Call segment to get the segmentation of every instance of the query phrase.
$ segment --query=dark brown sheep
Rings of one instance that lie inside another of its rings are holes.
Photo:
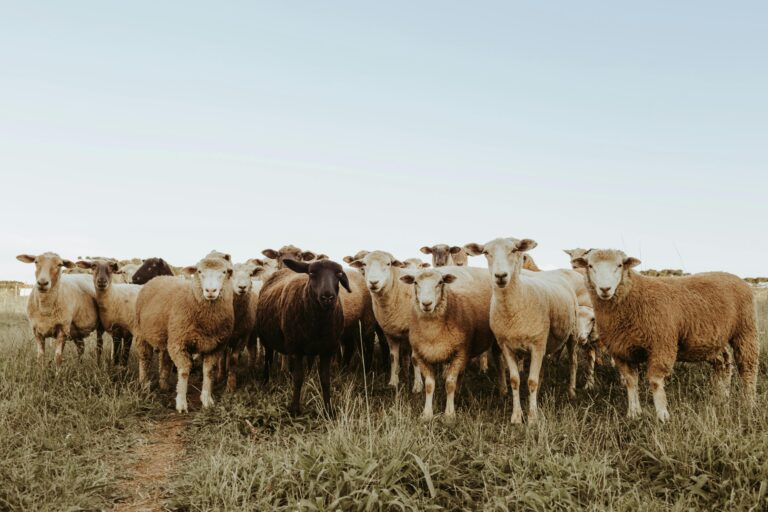
[[[132,279],[132,283],[141,285],[145,284],[155,277],[162,276],[173,276],[174,274],[169,264],[161,258],[152,257],[144,260],[140,266],[133,275]]]
[[[279,270],[268,279],[261,290],[257,315],[257,330],[259,338],[265,349],[265,361],[264,378],[267,383],[273,351],[290,356],[294,387],[292,400],[288,410],[293,414],[300,414],[301,390],[305,374],[304,363],[305,356],[320,356],[319,372],[325,409],[331,415],[330,386],[330,370],[332,357],[337,353],[344,326],[344,314],[339,292],[339,283],[349,292],[350,287],[347,275],[339,264],[329,260],[322,260],[309,263],[284,258],[283,263],[287,268]]]

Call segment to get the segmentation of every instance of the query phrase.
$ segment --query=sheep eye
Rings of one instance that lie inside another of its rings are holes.
[[[594,265],[590,264],[588,266],[589,269],[591,269],[594,267],[592,266]]]
[[[618,268],[622,268],[622,266],[624,265],[620,264],[619,263]]]

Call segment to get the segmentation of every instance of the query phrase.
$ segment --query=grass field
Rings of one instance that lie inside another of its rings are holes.
[[[431,509],[538,510],[610,509],[617,510],[768,510],[768,327],[768,290],[760,290],[759,309],[762,349],[757,406],[750,412],[739,406],[739,380],[734,377],[733,403],[721,403],[708,392],[709,366],[680,364],[667,386],[672,420],[664,426],[656,422],[646,384],[641,385],[645,417],[636,421],[625,420],[626,397],[611,366],[598,367],[597,390],[580,392],[576,401],[567,400],[565,361],[547,368],[540,402],[546,420],[535,426],[514,426],[510,424],[511,401],[500,401],[491,379],[471,369],[458,402],[458,420],[450,424],[439,417],[427,424],[419,420],[424,396],[388,390],[383,374],[365,380],[360,372],[334,375],[337,418],[331,422],[322,416],[316,375],[306,385],[304,416],[293,419],[286,412],[290,384],[287,375],[278,375],[267,389],[243,373],[241,390],[229,397],[217,391],[217,405],[203,412],[196,403],[191,414],[180,418],[173,410],[173,395],[139,390],[134,360],[126,376],[96,364],[92,340],[80,364],[69,344],[61,371],[36,365],[32,339],[20,303],[5,300],[0,308],[0,509],[22,510],[143,509],[202,510],[427,510]],[[442,406],[442,387],[438,387],[437,409]]]

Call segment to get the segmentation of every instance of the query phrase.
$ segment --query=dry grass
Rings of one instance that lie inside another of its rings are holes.
[[[643,385],[644,418],[634,422],[624,419],[625,395],[609,365],[598,368],[598,388],[590,393],[580,390],[576,401],[567,400],[565,362],[547,369],[540,403],[546,420],[540,425],[516,427],[510,424],[511,405],[497,397],[491,379],[472,370],[460,396],[455,424],[438,419],[424,425],[418,418],[423,398],[403,391],[395,397],[381,374],[365,381],[360,373],[334,376],[334,396],[339,416],[334,420],[324,419],[315,375],[308,381],[305,395],[306,415],[293,419],[286,413],[290,379],[280,374],[267,389],[243,374],[244,387],[229,397],[217,391],[218,403],[210,410],[192,412],[188,422],[171,434],[184,442],[184,456],[165,465],[154,459],[150,443],[164,440],[162,426],[175,417],[172,394],[142,393],[135,384],[135,363],[125,377],[95,365],[92,341],[80,365],[69,346],[63,369],[38,368],[21,301],[1,304],[7,308],[0,316],[0,489],[0,509],[52,510],[105,509],[128,501],[129,489],[146,465],[167,473],[153,505],[182,510],[423,510],[443,508],[458,510],[563,510],[586,509],[643,510],[768,510],[768,389],[766,379],[768,336],[768,290],[758,290],[758,312],[763,350],[757,407],[751,411],[712,399],[708,386],[709,368],[701,365],[680,365],[668,384],[672,421],[664,426],[655,422],[647,386]],[[738,381],[735,377],[733,393],[738,398]]]

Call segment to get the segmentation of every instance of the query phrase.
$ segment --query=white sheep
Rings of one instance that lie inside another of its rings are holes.
[[[23,263],[35,263],[35,285],[28,299],[27,312],[37,345],[38,360],[42,363],[45,350],[45,340],[49,337],[56,338],[55,361],[58,367],[62,362],[64,345],[68,338],[74,341],[80,355],[84,352],[84,340],[92,331],[97,330],[97,359],[100,363],[103,345],[102,334],[91,274],[63,274],[62,268],[72,269],[76,267],[74,262],[62,259],[57,253],[47,252],[36,256],[27,254],[18,255],[17,259]]]
[[[540,371],[546,354],[558,352],[566,342],[577,336],[577,302],[571,279],[572,270],[560,270],[537,272],[523,270],[525,252],[536,247],[537,243],[529,239],[499,238],[482,245],[474,243],[465,245],[467,252],[474,256],[482,254],[486,256],[490,273],[494,283],[490,317],[491,328],[501,348],[510,372],[510,380],[513,392],[513,404],[512,423],[522,423],[522,415],[519,389],[520,381],[517,352],[530,351],[531,359],[528,382],[529,390],[529,422],[535,422],[538,416],[537,395],[540,383]]]

